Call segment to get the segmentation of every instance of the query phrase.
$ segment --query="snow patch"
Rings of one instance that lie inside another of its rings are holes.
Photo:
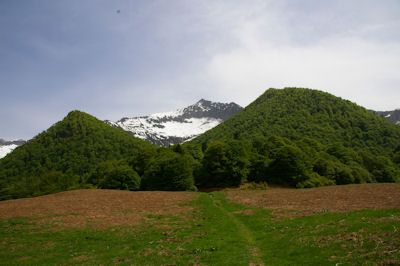
[[[175,111],[165,112],[155,113],[147,117],[155,119],[166,118],[173,118],[178,117],[182,115],[184,111],[184,109],[179,109]]]
[[[152,135],[167,137],[190,138],[199,135],[223,122],[221,119],[209,118],[191,118],[180,121],[169,120],[156,122],[155,124],[153,118],[162,118],[166,116],[155,115],[157,116],[152,115],[147,118],[133,118],[126,120],[123,122],[117,122],[116,125],[124,129],[124,130],[132,132],[136,136],[145,140],[149,134]]]
[[[167,146],[187,141],[213,128],[240,110],[242,108],[234,103],[221,103],[213,102],[202,99],[192,105],[173,111],[156,113],[148,116],[134,117],[129,118],[125,117],[116,122],[104,121],[113,126],[122,128],[123,130],[131,132],[136,137],[146,140],[158,145]]]
[[[18,148],[18,145],[12,144],[8,145],[0,146],[0,159],[4,157],[8,154],[12,152],[17,146]]]

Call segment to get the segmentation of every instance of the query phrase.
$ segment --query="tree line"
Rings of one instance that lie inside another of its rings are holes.
[[[290,88],[282,90],[269,90],[238,114],[192,141],[167,148],[161,148],[139,139],[118,128],[114,128],[83,112],[73,111],[65,118],[0,160],[0,199],[16,198],[39,195],[76,188],[89,187],[135,190],[194,190],[205,187],[221,187],[238,186],[244,182],[264,182],[302,188],[368,182],[400,182],[400,129],[373,113],[352,103],[322,92],[305,89]]]

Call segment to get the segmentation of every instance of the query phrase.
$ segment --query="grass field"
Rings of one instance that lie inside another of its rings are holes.
[[[400,265],[400,184],[341,186],[309,190],[289,190],[269,189],[265,191],[231,190],[207,193],[147,192],[135,192],[100,190],[78,190],[35,198],[0,202],[0,265],[100,265],[118,264],[123,265]]]

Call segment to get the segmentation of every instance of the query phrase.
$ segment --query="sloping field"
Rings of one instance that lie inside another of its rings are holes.
[[[168,215],[177,214],[189,210],[189,207],[182,206],[194,197],[194,193],[178,192],[134,192],[115,190],[86,189],[63,192],[34,198],[19,199],[0,202],[0,220],[16,218],[33,218],[40,223],[51,223],[56,226],[81,227],[88,225],[103,227],[121,225],[131,225],[136,224],[143,220],[147,214],[156,215]]]
[[[265,190],[229,190],[225,192],[229,199],[235,202],[251,206],[262,207],[273,210],[273,213],[277,216],[303,216],[317,213],[332,212],[346,212],[367,209],[400,209],[400,184],[358,184],[354,185],[349,185],[335,186],[307,189],[272,188]]]
[[[135,192],[108,190],[76,190],[28,199],[11,200],[0,202],[0,265],[244,265],[400,265],[400,184],[368,184],[330,187],[302,190],[273,188],[265,190],[231,190],[207,193],[173,192]],[[285,214],[276,219],[276,214]]]

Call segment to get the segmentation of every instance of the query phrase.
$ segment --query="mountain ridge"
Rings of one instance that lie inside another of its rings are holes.
[[[377,111],[376,113],[382,116],[392,123],[397,124],[395,125],[400,125],[400,109],[395,109],[397,110],[389,111]]]
[[[125,117],[115,122],[105,120],[109,124],[129,132],[139,138],[147,140],[154,144],[161,146],[168,146],[184,142],[194,138],[224,121],[242,109],[243,108],[233,102],[227,103],[214,102],[202,99],[195,103],[183,108],[178,109],[174,111],[157,113],[145,116],[131,117]]]
[[[21,139],[18,140],[8,141],[0,138],[0,159],[5,157],[6,155],[10,153],[18,147],[26,143],[26,141]]]

